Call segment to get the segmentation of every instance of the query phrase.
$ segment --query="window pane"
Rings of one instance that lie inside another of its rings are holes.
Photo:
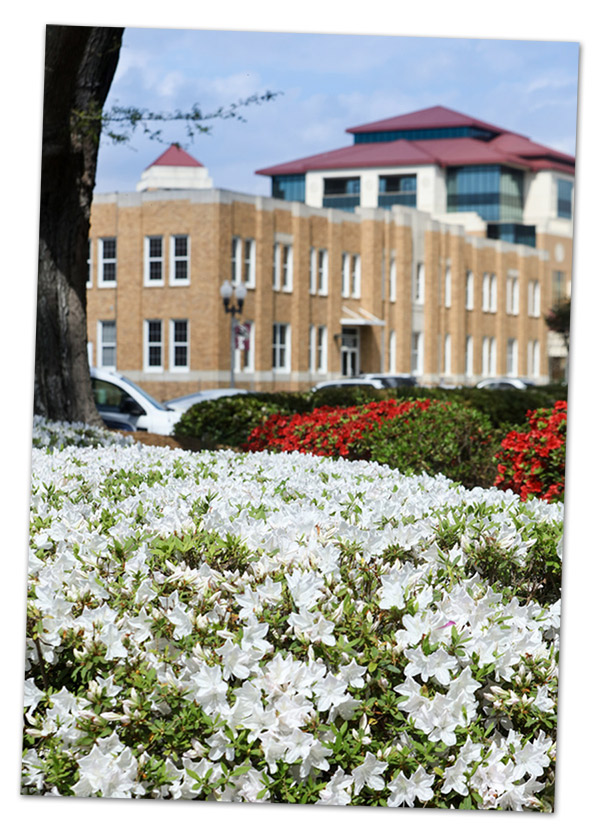
[[[107,321],[102,323],[102,342],[107,343],[116,341],[116,325],[115,321]]]
[[[187,342],[187,332],[188,322],[185,320],[178,320],[174,322],[174,338],[176,342]]]
[[[187,247],[188,241],[187,236],[175,236],[174,243],[174,253],[176,257],[187,257]]]
[[[116,258],[116,239],[103,239],[103,258],[108,259],[112,259]]]
[[[187,346],[183,345],[178,345],[174,347],[174,366],[187,366]]]
[[[175,268],[174,273],[176,279],[185,279],[188,277],[187,262],[185,261],[176,261],[174,267]]]

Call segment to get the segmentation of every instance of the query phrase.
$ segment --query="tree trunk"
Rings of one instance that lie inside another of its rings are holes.
[[[44,99],[40,207],[40,231],[34,395],[34,413],[55,420],[79,421],[102,426],[92,395],[87,352],[86,291],[89,226],[101,126],[100,119],[84,121],[76,114],[100,115],[116,70],[123,32],[121,28],[64,26],[51,25],[46,28]]]

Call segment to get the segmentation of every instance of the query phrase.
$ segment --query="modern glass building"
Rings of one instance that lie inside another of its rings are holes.
[[[343,209],[408,207],[427,212],[441,220],[456,215],[456,222],[490,238],[535,247],[540,226],[554,225],[560,235],[573,235],[563,222],[572,220],[575,161],[573,157],[536,143],[523,136],[446,108],[439,106],[347,129],[354,139],[353,145],[257,171],[272,178],[272,197],[305,202],[309,205]]]

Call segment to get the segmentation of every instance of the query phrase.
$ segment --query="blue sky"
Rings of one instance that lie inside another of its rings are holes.
[[[156,111],[185,110],[197,102],[204,113],[268,89],[282,94],[268,103],[243,109],[244,122],[220,119],[209,122],[211,135],[199,135],[191,144],[180,122],[163,125],[163,139],[182,143],[190,153],[208,167],[215,186],[255,194],[269,194],[270,178],[253,174],[259,168],[351,144],[348,127],[440,104],[517,132],[567,153],[575,154],[579,43],[566,41],[419,37],[149,28],[126,28],[118,67],[107,104],[134,105]],[[104,142],[99,155],[96,191],[133,191],[143,169],[162,153],[163,147],[137,131],[128,147]]]

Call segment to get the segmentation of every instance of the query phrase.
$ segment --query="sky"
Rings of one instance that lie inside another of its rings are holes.
[[[118,67],[105,108],[133,105],[157,112],[185,111],[197,103],[205,114],[269,90],[278,94],[272,101],[239,110],[245,121],[216,119],[204,123],[211,131],[189,140],[182,122],[153,123],[161,129],[164,143],[177,142],[207,167],[215,187],[255,194],[270,195],[270,178],[254,174],[261,168],[348,145],[353,141],[346,128],[440,104],[521,134],[558,150],[575,155],[576,139],[579,43],[566,41],[420,37],[373,35],[146,28],[126,27]],[[137,130],[126,145],[103,141],[99,155],[96,192],[133,191],[144,168],[152,163],[166,148]]]

